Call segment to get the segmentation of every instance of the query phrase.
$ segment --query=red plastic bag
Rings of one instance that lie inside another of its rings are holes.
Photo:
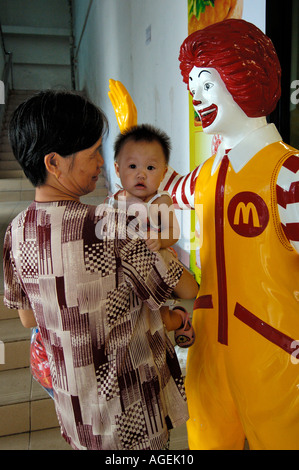
[[[33,328],[31,338],[30,359],[31,371],[34,378],[51,396],[53,396],[52,383],[49,364],[44,344],[42,340],[41,335],[38,328]]]

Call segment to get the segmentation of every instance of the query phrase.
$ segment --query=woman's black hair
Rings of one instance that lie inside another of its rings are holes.
[[[11,118],[9,128],[9,139],[15,157],[20,164],[26,176],[35,187],[43,185],[46,181],[47,173],[44,162],[44,156],[54,151],[63,157],[67,157],[77,152],[92,147],[108,130],[108,121],[103,111],[80,94],[67,91],[45,90],[33,96],[17,107]]]

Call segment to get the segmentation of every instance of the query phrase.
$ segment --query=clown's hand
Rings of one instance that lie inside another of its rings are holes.
[[[137,110],[135,105],[131,97],[128,92],[124,86],[121,82],[110,79],[109,84],[110,91],[108,93],[111,102],[115,112],[119,128],[121,133],[123,133],[130,128],[137,125]]]

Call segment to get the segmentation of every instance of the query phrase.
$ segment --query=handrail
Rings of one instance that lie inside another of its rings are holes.
[[[94,0],[90,0],[89,3],[85,19],[82,29],[80,37],[78,43],[76,47],[75,59],[76,61],[78,56],[81,43],[85,30],[86,26],[90,11],[93,1]]]
[[[12,59],[13,55],[12,52],[7,51],[5,45],[3,33],[2,28],[0,22],[0,28],[1,46],[4,56],[5,62],[3,71],[2,76],[2,80],[4,87],[4,106],[0,106],[0,129],[1,131],[5,112],[5,104],[7,103],[7,99],[9,90],[9,74],[11,77],[11,89],[13,89],[13,63]]]
[[[9,59],[5,60],[5,64],[2,75],[2,81],[4,82],[4,86],[7,88],[9,76],[9,70],[11,73],[11,88],[13,88],[13,69],[12,56],[12,52],[7,51],[5,44],[1,23],[0,24],[0,28],[1,44],[4,55]]]
[[[71,65],[72,83],[73,89],[76,89],[76,85],[78,57],[82,39],[85,32],[86,27],[93,1],[94,0],[90,0],[88,5],[87,10],[79,39],[79,40],[76,46],[75,41],[74,35],[73,14],[73,0],[68,0],[69,4],[70,18],[71,27],[70,44]]]
[[[4,38],[1,24],[0,22],[0,29],[1,43],[2,49],[5,55],[6,53],[7,55],[7,52],[5,46]]]
[[[7,85],[9,81],[9,72],[11,76],[11,89],[13,89],[13,66],[12,57],[13,55],[10,51],[8,54],[7,52],[8,58],[8,59],[6,63],[5,64],[2,76],[2,80],[7,89],[8,88]]]
[[[73,15],[73,0],[68,0],[69,11],[69,15],[70,35],[69,39],[70,51],[70,58],[71,72],[71,76],[72,90],[76,90],[75,64],[74,53],[74,36]]]

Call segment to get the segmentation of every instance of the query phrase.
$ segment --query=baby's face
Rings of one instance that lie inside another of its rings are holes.
[[[139,198],[145,202],[149,201],[153,195],[155,195],[164,176],[167,170],[167,166],[161,145],[156,141],[149,142],[145,141],[137,141],[130,140],[125,143],[118,156],[115,166],[116,174],[120,179],[123,187],[127,192],[129,196],[131,195]]]

